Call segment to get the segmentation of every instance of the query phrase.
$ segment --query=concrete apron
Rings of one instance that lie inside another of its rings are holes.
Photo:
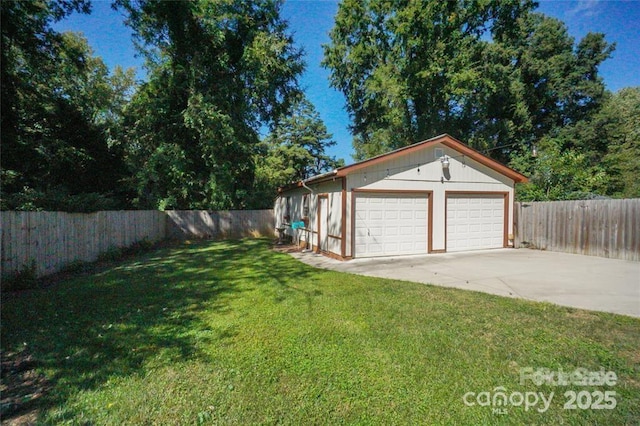
[[[548,302],[564,306],[640,317],[640,262],[625,261],[621,260],[527,249],[498,249],[481,251],[411,256],[356,259],[344,262],[313,253],[294,252],[290,254],[304,263],[320,268],[363,275],[409,281],[483,292],[503,296]]]

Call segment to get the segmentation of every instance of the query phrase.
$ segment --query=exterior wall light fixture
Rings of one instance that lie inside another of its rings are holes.
[[[443,170],[448,170],[450,165],[449,157],[446,155],[445,155],[440,158],[440,159]]]

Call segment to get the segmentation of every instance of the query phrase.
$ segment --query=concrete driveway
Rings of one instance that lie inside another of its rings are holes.
[[[343,262],[312,253],[291,253],[297,259],[316,267],[370,276],[396,279],[476,291],[537,301],[543,301],[565,306],[640,317],[640,262],[634,262],[596,257],[526,249],[499,249],[484,251],[413,256],[360,259]]]

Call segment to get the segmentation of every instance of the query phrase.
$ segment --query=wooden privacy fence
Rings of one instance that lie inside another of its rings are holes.
[[[640,199],[625,199],[621,200],[589,200],[542,202],[515,202],[514,216],[515,247],[529,247],[538,249],[629,260],[640,261]]]
[[[99,255],[111,249],[126,247],[143,240],[153,242],[168,238],[179,239],[202,238],[233,238],[249,236],[273,236],[275,232],[273,210],[258,210],[254,211],[222,211],[218,212],[196,211],[106,211],[86,214],[82,213],[48,212],[28,212],[0,211],[1,241],[0,251],[1,263],[0,273],[3,277],[23,269],[34,261],[38,277],[57,272],[76,261],[89,262],[97,260]]]
[[[93,213],[35,212],[1,211],[0,215],[2,228],[1,253],[2,272],[3,276],[20,270],[35,261],[36,273],[38,277],[57,272],[73,262],[88,262],[95,261],[99,255],[113,248],[125,247],[142,240],[157,241],[165,237],[165,216],[163,212],[155,211],[104,211]]]
[[[275,230],[274,210],[231,210],[229,211],[167,211],[167,238],[176,239],[205,238],[238,238],[245,237],[274,236]]]

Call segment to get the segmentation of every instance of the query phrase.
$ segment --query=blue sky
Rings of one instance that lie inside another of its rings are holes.
[[[616,42],[616,52],[599,69],[609,90],[616,91],[624,87],[640,86],[640,1],[615,1],[585,0],[580,1],[540,1],[538,11],[562,20],[568,27],[570,33],[577,41],[588,32],[603,32],[608,42]],[[344,159],[348,163],[352,162],[352,137],[348,129],[349,118],[344,108],[345,101],[342,94],[329,87],[328,72],[320,66],[323,54],[321,45],[329,41],[328,33],[332,27],[338,1],[302,0],[286,0],[282,12],[283,17],[288,21],[296,43],[306,51],[307,69],[300,82],[311,102],[315,105],[337,145],[330,149],[329,154]],[[94,0],[92,15],[75,14],[54,26],[59,31],[73,30],[84,33],[97,56],[101,56],[111,69],[117,65],[141,68],[142,59],[137,57],[131,38],[131,32],[123,23],[123,16],[110,8],[111,1]],[[141,71],[137,75],[142,79],[145,73]]]

